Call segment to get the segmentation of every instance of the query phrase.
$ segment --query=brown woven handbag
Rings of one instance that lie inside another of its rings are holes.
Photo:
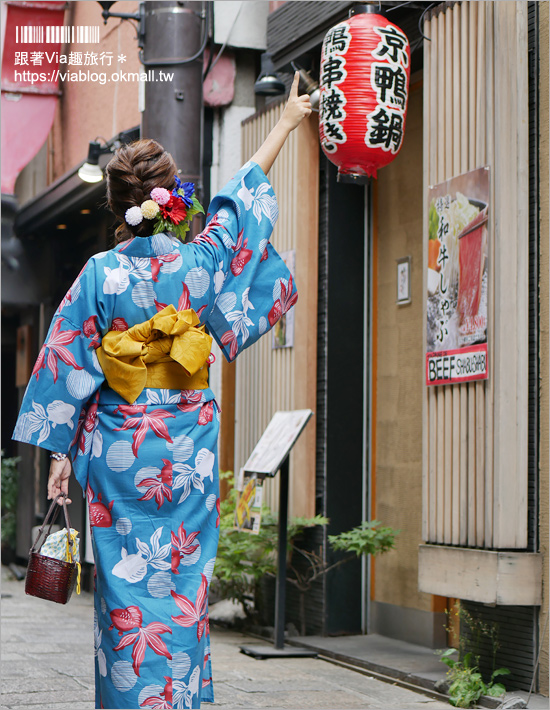
[[[59,508],[57,501],[62,497],[62,502],[67,531],[71,530],[70,520],[65,499],[67,494],[61,494],[54,499],[30,550],[25,585],[26,594],[62,604],[66,604],[69,600],[75,587],[78,572],[76,561],[68,562],[54,558],[45,556],[35,550],[45,527],[49,524],[48,535],[57,516]],[[68,540],[71,560],[73,558],[73,541],[68,533]]]

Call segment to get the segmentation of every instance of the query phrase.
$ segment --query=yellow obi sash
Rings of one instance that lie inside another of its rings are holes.
[[[169,305],[149,320],[134,326],[125,331],[110,331],[104,335],[101,345],[96,351],[108,385],[129,403],[133,403],[145,387],[168,389],[204,389],[208,387],[208,369],[206,365],[211,349],[212,337],[205,333],[204,326],[196,327],[201,320],[193,309],[177,311],[173,305]]]

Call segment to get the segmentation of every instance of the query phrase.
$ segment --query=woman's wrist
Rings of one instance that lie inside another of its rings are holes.
[[[51,452],[50,454],[50,458],[54,459],[57,461],[61,461],[65,460],[68,456],[66,453],[58,452]]]
[[[285,141],[289,134],[293,131],[295,127],[292,123],[291,119],[283,114],[276,125],[281,131],[284,135],[284,139]]]

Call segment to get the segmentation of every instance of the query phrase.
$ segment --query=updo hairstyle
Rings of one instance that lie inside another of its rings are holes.
[[[145,201],[150,199],[150,192],[156,187],[161,187],[171,191],[175,188],[176,165],[171,155],[157,142],[151,139],[143,139],[124,145],[117,149],[105,169],[107,181],[106,195],[108,208],[123,222],[115,230],[115,239],[117,243],[136,236],[149,236],[152,232],[152,220],[144,219],[139,225],[131,226],[125,220],[125,211],[134,206],[140,206]]]

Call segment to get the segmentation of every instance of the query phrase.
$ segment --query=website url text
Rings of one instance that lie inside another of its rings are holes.
[[[150,69],[145,72],[125,72],[121,71],[109,73],[105,72],[95,72],[90,70],[68,71],[61,71],[58,69],[47,72],[14,71],[14,78],[15,82],[23,82],[33,84],[38,83],[77,82],[89,82],[98,83],[102,85],[113,82],[149,82],[153,81],[168,82],[173,81],[174,76],[174,72],[165,72],[161,70]]]

